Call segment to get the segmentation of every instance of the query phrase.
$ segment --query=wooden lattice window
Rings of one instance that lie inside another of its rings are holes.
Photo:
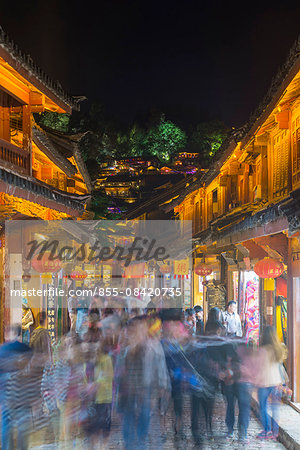
[[[200,212],[199,201],[197,201],[195,205],[194,214],[194,223],[193,221],[194,227],[194,233],[197,233],[200,229]]]
[[[293,177],[292,179],[293,183],[293,187],[296,185],[300,184],[300,116],[298,116],[292,123],[292,154],[293,162],[292,160]]]
[[[209,223],[212,220],[213,216],[213,196],[212,192],[209,192],[207,196],[207,219]]]
[[[288,175],[289,153],[289,137],[288,130],[283,130],[274,137],[274,142],[273,153],[274,157],[273,164],[273,197],[280,197],[287,194],[288,188]]]

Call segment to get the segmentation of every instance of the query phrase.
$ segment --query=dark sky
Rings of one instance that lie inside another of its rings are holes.
[[[209,117],[222,119],[229,127],[242,125],[264,95],[279,65],[283,63],[290,48],[300,31],[300,1],[260,2],[241,1],[237,3],[229,1],[194,1],[146,0],[142,1],[122,0],[112,0],[93,2],[89,0],[28,0],[5,1],[1,6],[0,22],[3,28],[25,53],[30,53],[34,60],[54,79],[59,80],[64,88],[74,95],[86,95],[90,102],[99,101],[105,104],[108,111],[125,124],[133,121],[137,116],[153,107],[166,111],[167,116],[185,127]]]

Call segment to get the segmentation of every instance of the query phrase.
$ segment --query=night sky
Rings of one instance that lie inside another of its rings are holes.
[[[87,95],[89,102],[98,101],[104,103],[109,113],[113,114],[123,125],[128,125],[150,108],[166,111],[169,118],[186,127],[206,119],[221,119],[229,126],[240,126],[245,122],[264,95],[279,65],[283,63],[290,48],[300,32],[300,9],[299,2],[286,1],[274,2],[187,1],[151,0],[146,1],[116,0],[92,2],[88,0],[75,1],[59,0],[53,1],[17,0],[1,4],[0,25],[25,53],[30,53],[33,58],[54,80],[58,80],[67,91],[74,95]]]

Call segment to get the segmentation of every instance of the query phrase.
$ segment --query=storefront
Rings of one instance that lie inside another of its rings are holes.
[[[247,341],[252,340],[257,343],[259,342],[260,321],[259,302],[259,278],[254,271],[250,270],[251,271],[240,271],[239,276],[239,308],[238,308],[242,323],[244,324],[244,330]]]

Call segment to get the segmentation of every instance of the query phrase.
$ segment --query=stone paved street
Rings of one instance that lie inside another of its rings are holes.
[[[205,440],[202,447],[203,450],[214,449],[240,449],[245,448],[253,450],[260,449],[281,449],[285,448],[281,443],[272,441],[261,441],[256,439],[256,435],[261,431],[260,425],[252,413],[249,429],[249,443],[245,445],[238,442],[236,434],[233,440],[227,441],[225,437],[226,428],[224,422],[225,410],[225,406],[221,395],[219,395],[216,402],[214,420],[214,433],[215,435],[213,440]],[[193,449],[201,447],[195,447],[193,442],[190,425],[190,410],[189,399],[186,397],[184,408],[184,429],[185,435],[182,440],[178,440],[174,439],[174,417],[171,408],[163,419],[166,425],[164,431],[164,433],[160,433],[160,428],[159,419],[157,415],[152,416],[151,426],[151,430],[147,444],[145,448],[150,450]],[[30,448],[37,450],[72,449],[84,449],[88,447],[82,438],[77,439],[76,443],[71,443],[56,445],[50,442],[41,445],[42,440],[45,433],[36,433],[32,436]],[[120,418],[114,413],[111,434],[106,449],[110,450],[117,449],[123,449],[123,445]],[[204,430],[204,423],[201,418],[201,425]],[[161,436],[163,434],[163,441]]]

